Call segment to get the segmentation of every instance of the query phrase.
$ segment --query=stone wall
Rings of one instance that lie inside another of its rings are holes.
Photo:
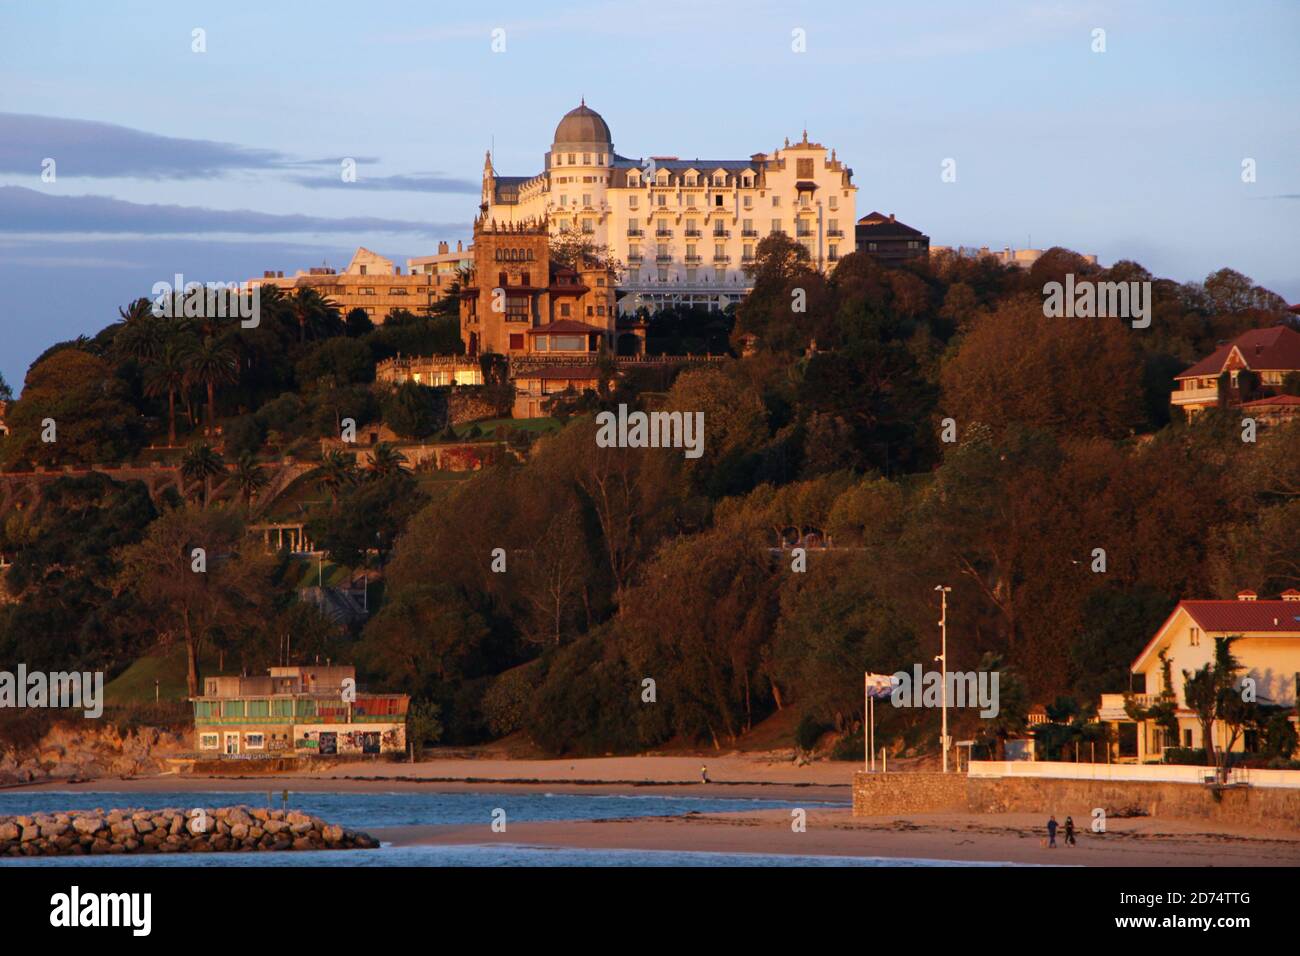
[[[977,813],[1034,813],[1090,820],[1093,809],[1101,806],[1110,817],[1139,815],[1240,824],[1262,824],[1300,831],[1300,789],[1236,787],[1216,788],[1202,784],[1162,782],[1076,780],[1053,778],[974,778],[961,773],[908,773],[869,774],[858,770],[853,777],[853,814],[858,816],[964,812]]]

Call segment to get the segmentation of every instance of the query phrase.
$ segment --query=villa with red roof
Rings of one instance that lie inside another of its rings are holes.
[[[1258,702],[1295,708],[1300,674],[1300,590],[1289,589],[1273,600],[1260,600],[1254,591],[1241,591],[1235,600],[1182,600],[1130,666],[1134,702],[1145,708],[1156,702],[1164,687],[1164,661],[1168,663],[1179,731],[1175,740],[1152,720],[1136,721],[1126,713],[1124,694],[1103,694],[1098,719],[1111,724],[1117,740],[1116,757],[1122,762],[1158,762],[1165,747],[1203,748],[1202,727],[1185,700],[1183,671],[1192,673],[1214,660],[1216,638],[1236,637],[1231,650],[1241,665],[1240,676],[1254,679]],[[1223,749],[1227,738],[1223,727],[1215,725],[1215,749]],[[1232,747],[1237,751],[1250,749],[1254,741],[1247,734]]]
[[[1243,406],[1269,424],[1300,416],[1300,401],[1279,394],[1289,374],[1300,375],[1300,333],[1286,326],[1275,326],[1268,328],[1251,330],[1218,348],[1209,356],[1175,377],[1177,385],[1170,402],[1183,410],[1189,421],[1206,408]],[[1220,395],[1221,386],[1226,390]]]

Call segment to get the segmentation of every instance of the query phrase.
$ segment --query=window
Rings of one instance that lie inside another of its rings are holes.
[[[591,153],[583,153],[583,161],[584,165],[590,165],[591,159]]]
[[[714,203],[715,207],[722,207],[723,205],[724,196],[721,194],[716,194],[714,198],[715,202]]]
[[[828,199],[828,205],[831,210],[837,210],[837,205],[838,197],[834,195],[830,195]]]
[[[209,701],[196,701],[195,706],[195,714],[196,718],[209,718],[217,715],[219,706],[217,702]]]
[[[772,197],[772,206],[775,208],[780,206],[780,196],[775,193]]]
[[[743,251],[742,256],[744,260],[753,260],[753,245],[748,243],[743,246]]]
[[[657,197],[657,205],[662,207],[666,205],[666,196],[663,194],[659,194]]]
[[[585,337],[580,335],[558,335],[556,336],[551,336],[551,342],[552,350],[559,351],[586,351],[586,346]]]
[[[589,208],[592,206],[591,198],[591,194],[583,194],[582,201],[584,207]]]
[[[570,152],[567,156],[567,165],[576,165],[575,158],[576,154]]]
[[[1200,642],[1200,632],[1198,628],[1192,627],[1189,631],[1189,640],[1190,646],[1199,646]]]
[[[408,294],[407,289],[398,287],[400,288],[390,288],[388,291],[390,295],[397,296],[404,296]]]
[[[782,221],[779,219],[772,219],[771,222],[770,232],[773,234],[777,234],[782,232]]]
[[[200,748],[207,750],[215,750],[219,749],[219,735],[215,733],[204,733],[200,735]]]
[[[586,313],[588,317],[594,317],[594,310],[593,306],[589,305],[586,308]]]
[[[262,700],[251,700],[247,702],[247,716],[252,717],[265,717],[269,716],[269,701],[264,699]]]
[[[634,196],[629,196],[629,208],[634,209],[638,209],[638,197]]]
[[[666,267],[658,267],[658,281],[662,283],[668,281],[668,271]]]
[[[686,195],[686,203],[687,207],[691,208],[695,208],[696,204],[696,197],[694,193]]]
[[[363,264],[359,268],[361,275],[367,275],[367,266]]]
[[[571,306],[569,302],[560,303],[560,316],[566,318],[571,316]]]
[[[241,717],[245,716],[245,702],[240,700],[222,702],[222,717]]]
[[[814,175],[814,161],[810,158],[802,158],[797,160],[797,177],[801,179],[811,179]]]
[[[743,197],[743,206],[746,210],[752,208],[752,197],[747,195],[748,196]]]
[[[531,286],[530,277],[530,272],[523,272],[521,275],[521,285],[526,287]]]
[[[1191,749],[1193,746],[1193,734],[1191,729],[1183,729],[1183,744],[1184,748]]]
[[[726,278],[726,268],[715,268],[715,282],[720,284],[725,282]]]
[[[271,708],[272,716],[281,717],[293,717],[293,701],[290,699],[275,699],[271,701]]]
[[[594,234],[594,221],[589,218],[584,218],[582,221],[582,232],[585,234]]]
[[[834,244],[830,244],[828,247],[828,256],[830,260],[834,261],[838,259],[838,246]]]
[[[498,286],[503,287],[507,286],[509,283],[508,274],[503,271],[498,274]]]
[[[513,333],[509,335],[509,348],[512,350],[523,350],[524,346],[524,335],[521,333]]]
[[[264,734],[260,733],[246,733],[244,736],[244,746],[248,749],[263,749],[265,745],[265,741]]]
[[[375,295],[375,289],[372,287],[361,287],[357,289],[359,295],[367,295],[371,296]]]

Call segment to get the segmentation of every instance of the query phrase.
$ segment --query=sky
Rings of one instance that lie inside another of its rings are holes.
[[[1111,261],[1133,258],[1159,276],[1195,281],[1226,265],[1297,303],[1300,296],[1300,2],[921,2],[713,3],[706,0],[545,4],[410,2],[24,2],[0,0],[0,372],[17,392],[32,360],[56,341],[94,333],[117,318],[117,309],[179,271],[189,281],[229,281],[323,264],[342,267],[361,244],[395,260],[434,253],[439,240],[468,240],[488,147],[502,175],[535,175],[559,118],[583,98],[606,119],[621,155],[744,158],[809,133],[854,170],[858,215],[878,210],[925,231],[935,245],[1067,247]],[[356,182],[343,182],[343,161],[356,161]],[[940,176],[947,159],[956,160],[956,182]],[[1243,182],[1244,161],[1253,160],[1254,182]]]

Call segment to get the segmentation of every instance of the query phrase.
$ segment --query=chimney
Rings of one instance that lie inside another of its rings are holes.
[[[1282,592],[1280,596],[1284,602],[1289,602],[1300,603],[1300,590],[1293,589],[1289,589]]]
[[[445,241],[440,241],[438,245],[438,254],[442,255],[447,254],[449,250],[449,244]]]
[[[461,240],[458,240],[457,245],[457,252],[463,252],[463,244]]]
[[[1236,597],[1239,602],[1254,602],[1257,598],[1257,592],[1250,590],[1242,590],[1237,593]]]
[[[895,214],[891,213],[889,215],[889,221],[892,223],[896,222],[895,221]]]

